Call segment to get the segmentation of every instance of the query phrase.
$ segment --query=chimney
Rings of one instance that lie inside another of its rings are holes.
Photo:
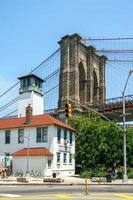
[[[25,124],[30,124],[32,121],[32,112],[33,110],[30,104],[28,104],[27,108],[26,106],[26,111]]]

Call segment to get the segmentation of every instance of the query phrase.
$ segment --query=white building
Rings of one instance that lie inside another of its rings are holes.
[[[42,85],[44,81],[35,75],[31,74],[17,78],[20,80],[19,96],[18,111],[18,117],[22,117],[25,116],[25,110],[29,103],[33,109],[33,115],[43,114],[44,112],[43,94]]]
[[[34,75],[30,75],[19,78],[21,80],[19,107],[18,116],[20,117],[14,118],[0,119],[0,154],[1,158],[5,158],[0,161],[7,164],[7,156],[12,156],[12,166],[13,172],[19,171],[23,171],[23,173],[35,171],[40,171],[41,175],[48,176],[52,176],[53,172],[59,175],[73,175],[75,172],[75,162],[74,158],[75,152],[75,130],[63,122],[47,114],[42,114],[43,106],[42,89],[42,85],[43,80]],[[33,111],[35,107],[36,112]],[[23,83],[25,79],[25,82],[29,83],[27,83]]]

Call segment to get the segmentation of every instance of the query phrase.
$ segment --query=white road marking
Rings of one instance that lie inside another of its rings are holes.
[[[10,194],[4,193],[0,193],[0,196],[5,197],[20,197],[22,195]]]
[[[8,188],[6,187],[19,187],[15,185],[10,186],[12,185],[7,186],[9,185],[4,186],[6,185],[0,185],[0,189],[2,187],[6,188],[4,187]]]

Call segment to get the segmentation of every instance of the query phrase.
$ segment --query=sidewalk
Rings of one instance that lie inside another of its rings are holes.
[[[11,177],[11,176],[7,178],[0,179],[0,185],[84,185],[85,183],[85,179],[77,177],[77,176],[66,177],[62,177],[62,178],[64,181],[60,183],[48,182],[43,182],[43,178],[34,178],[30,177],[29,180],[30,181],[25,183],[23,182],[17,182],[16,177]],[[95,182],[91,182],[90,178],[89,180],[88,178],[87,183],[90,185],[128,185],[126,184],[131,185],[133,185],[133,179],[129,179],[128,181],[129,182],[125,184],[122,180],[116,180],[109,183],[107,182],[99,182],[101,183]]]
[[[85,179],[84,178],[80,178],[75,176],[73,177],[65,177],[64,182],[65,183],[69,184],[72,183],[74,184],[72,185],[84,185],[85,183]],[[113,185],[111,184],[116,185],[125,185],[125,182],[124,184],[122,179],[118,179],[114,181],[110,182],[103,182],[97,183],[99,182],[93,182],[89,179],[88,178],[87,183],[90,185]],[[133,185],[133,179],[129,179],[127,184]]]

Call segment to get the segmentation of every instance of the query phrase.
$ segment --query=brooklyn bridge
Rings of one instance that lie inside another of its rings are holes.
[[[44,104],[44,113],[57,113],[64,112],[66,103],[71,99],[75,101],[73,105],[73,109],[81,108],[80,103],[86,106],[97,110],[110,119],[114,119],[122,122],[123,99],[122,94],[126,83],[125,94],[126,117],[128,121],[133,121],[133,89],[132,85],[133,81],[133,74],[128,75],[133,69],[133,37],[123,37],[101,38],[84,38],[77,34],[67,35],[61,38],[59,42],[59,48],[41,63],[28,73],[31,74],[35,74],[44,80],[43,88]],[[12,117],[17,115],[17,106],[19,98],[19,81],[16,81],[16,83],[2,93],[0,95],[0,117]],[[129,78],[127,82],[128,76]]]

